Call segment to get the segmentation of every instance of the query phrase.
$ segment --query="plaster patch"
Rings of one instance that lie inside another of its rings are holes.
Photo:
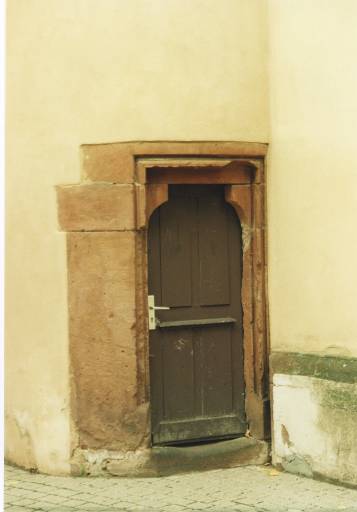
[[[305,458],[298,455],[290,455],[284,458],[283,458],[281,463],[283,468],[287,471],[291,473],[300,475],[308,477],[313,477],[313,472],[310,464]]]

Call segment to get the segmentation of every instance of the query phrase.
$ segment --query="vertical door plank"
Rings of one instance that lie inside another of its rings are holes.
[[[192,300],[192,296],[191,283],[192,279],[191,268],[191,231],[190,227],[191,223],[192,199],[188,197],[177,198],[171,197],[168,204],[163,205],[160,209],[161,260],[161,285],[163,305],[173,307],[191,306]]]
[[[232,397],[232,379],[231,326],[214,326],[201,329],[201,347],[202,369],[202,375],[204,395],[204,415],[209,416],[217,416],[227,414],[231,414],[233,410]]]
[[[164,419],[169,420],[188,418],[194,416],[194,396],[193,392],[194,386],[194,367],[192,337],[192,329],[175,329],[167,330],[162,344],[163,356],[162,360],[164,367]]]
[[[198,214],[199,224],[198,228],[199,244],[199,264],[200,270],[199,279],[200,305],[224,305],[230,303],[229,269],[228,260],[228,246],[227,227],[225,211],[225,205],[222,198],[218,197],[209,198],[198,198],[199,209]]]

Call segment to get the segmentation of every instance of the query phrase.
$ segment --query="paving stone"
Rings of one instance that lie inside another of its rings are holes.
[[[12,487],[10,491],[7,493],[13,496],[23,497],[24,499],[28,497],[28,495],[32,493],[32,491],[21,487],[21,484],[20,484],[16,487]]]
[[[78,512],[78,509],[77,509],[70,507],[59,506],[61,507],[54,506],[56,507],[52,508],[51,507],[51,512]]]
[[[21,497],[21,504],[19,501],[18,504],[23,507],[29,507],[33,505],[36,506],[36,502],[32,499],[22,499]]]
[[[79,499],[73,498],[69,499],[62,499],[61,505],[64,507],[74,507],[76,508],[83,507],[88,504],[87,502]]]
[[[47,503],[62,504],[66,498],[62,497],[64,496],[60,496],[53,494],[47,494],[44,498]]]
[[[25,508],[27,507],[17,506],[18,505],[14,506],[6,507],[5,510],[11,512],[25,512],[29,509]]]
[[[28,473],[19,469],[5,467],[5,512],[140,512],[186,512],[204,510],[211,512],[337,512],[342,509],[346,512],[357,512],[357,491],[288,474],[282,473],[273,477],[269,475],[271,468],[261,467],[246,467],[158,478],[139,478],[135,479],[121,478],[87,478],[57,477]]]
[[[35,491],[44,494],[49,494],[49,486],[45,484],[35,482],[27,480],[21,483],[21,489],[26,489],[31,491]],[[16,485],[19,487],[19,484]]]
[[[72,489],[62,488],[51,486],[46,486],[47,492],[47,494],[55,495],[63,498],[63,499],[74,496],[74,495],[79,494],[79,490],[77,489]]]

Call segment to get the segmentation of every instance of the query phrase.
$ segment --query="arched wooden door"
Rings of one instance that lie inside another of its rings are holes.
[[[242,264],[242,239],[240,222],[232,207],[224,201],[224,187],[212,185],[177,185],[169,187],[169,200],[155,211],[150,220],[148,236],[149,294],[155,296],[155,306],[169,306],[170,310],[156,310],[156,328],[150,331],[149,341],[152,439],[153,444],[173,444],[198,440],[231,437],[244,433],[246,429],[244,397],[242,311],[241,298]]]

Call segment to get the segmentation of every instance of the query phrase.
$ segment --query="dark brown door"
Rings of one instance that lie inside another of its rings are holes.
[[[242,256],[241,229],[239,220],[232,207],[225,202],[223,186],[178,185],[169,187],[169,201],[155,211],[150,220],[148,241],[149,257],[149,294],[154,295],[156,306],[170,306],[170,311],[157,311],[158,326],[150,332],[150,364],[152,439],[154,444],[176,443],[204,439],[231,437],[245,432],[242,326],[241,286],[242,270]]]

